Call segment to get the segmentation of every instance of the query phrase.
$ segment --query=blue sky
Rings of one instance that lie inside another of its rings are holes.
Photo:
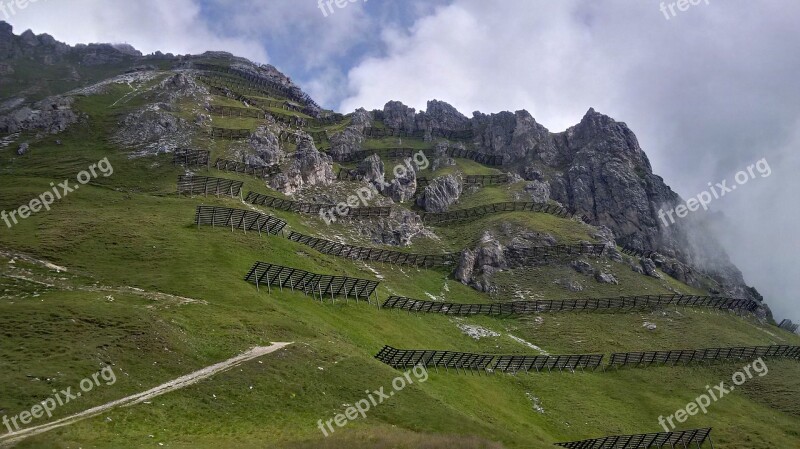
[[[800,323],[800,308],[793,292],[800,291],[800,269],[795,252],[800,246],[800,234],[795,229],[800,217],[796,193],[800,186],[800,100],[799,3],[795,0],[694,0],[697,4],[682,11],[662,0],[357,0],[324,18],[316,0],[144,0],[133,2],[126,0],[39,0],[9,19],[18,33],[29,27],[67,42],[127,42],[145,52],[199,53],[206,50],[224,50],[278,67],[326,107],[348,113],[358,107],[379,108],[389,100],[399,100],[420,110],[432,98],[449,102],[464,113],[527,109],[540,123],[557,133],[576,123],[590,107],[627,123],[638,137],[657,174],[687,199],[765,157],[774,171],[770,177],[756,180],[711,205],[727,217],[727,224],[717,232],[747,280],[766,296],[779,316],[788,316]]]

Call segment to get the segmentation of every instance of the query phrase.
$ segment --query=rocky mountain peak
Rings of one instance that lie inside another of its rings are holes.
[[[10,24],[4,21],[0,21],[0,36],[9,36],[13,35],[13,26]]]

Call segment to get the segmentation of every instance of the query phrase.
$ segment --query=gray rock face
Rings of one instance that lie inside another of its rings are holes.
[[[505,256],[504,248],[492,235],[487,232],[482,237],[478,245],[474,250],[466,249],[462,252],[460,260],[453,276],[465,285],[469,285],[479,291],[490,293],[496,291],[496,287],[492,284],[491,280],[494,273],[508,267]]]
[[[381,159],[377,154],[374,154],[361,161],[356,169],[356,175],[358,179],[368,182],[380,190],[383,186],[385,181],[385,169],[384,164]]]
[[[170,113],[168,105],[159,104],[132,113],[124,117],[120,124],[115,140],[124,146],[139,149],[139,155],[168,152],[177,147],[187,145],[190,139],[190,125],[184,120]]]
[[[395,132],[401,131],[411,133],[419,131],[423,132],[426,140],[431,140],[434,136],[453,131],[463,131],[471,128],[470,120],[449,104],[438,100],[432,100],[427,103],[426,111],[415,114],[415,110],[398,101],[390,101],[383,108],[383,120],[385,125]]]
[[[351,126],[359,128],[363,131],[363,129],[372,126],[373,118],[372,114],[364,108],[360,108],[353,112]]]
[[[459,131],[469,129],[471,125],[469,119],[463,115],[452,106],[447,103],[436,100],[430,100],[427,104],[427,108],[425,112],[421,112],[416,119],[416,123],[417,129],[425,131],[426,138],[429,139],[436,133],[444,131]]]
[[[580,282],[572,280],[562,279],[558,280],[554,283],[563,287],[572,292],[580,292],[584,290],[584,286]]]
[[[346,128],[342,131],[335,134],[330,137],[331,145],[331,154],[338,157],[360,151],[365,138],[363,134],[363,131],[353,126],[351,126]]]
[[[405,209],[400,208],[392,211],[391,217],[378,220],[369,220],[361,224],[361,230],[369,235],[374,243],[395,246],[407,246],[411,244],[413,239],[417,237],[433,237],[434,235],[426,229],[419,215]]]
[[[353,153],[361,150],[365,137],[364,132],[366,127],[372,126],[372,115],[362,108],[354,112],[351,124],[343,130],[331,136],[331,149],[330,153],[336,157]]]
[[[429,212],[438,213],[447,211],[449,207],[457,202],[462,192],[463,186],[460,178],[452,174],[434,179],[425,189],[423,193],[418,197],[416,202],[418,206]]]
[[[159,100],[170,103],[183,98],[192,98],[200,101],[210,94],[208,90],[204,85],[196,83],[194,76],[182,73],[178,73],[160,82],[158,88]]]
[[[417,189],[417,178],[415,170],[406,170],[403,176],[396,177],[383,191],[383,194],[389,197],[394,201],[398,203],[404,203],[413,199]]]
[[[613,284],[615,285],[620,283],[617,280],[612,274],[600,271],[595,273],[595,280],[600,283],[605,284]]]
[[[455,166],[456,162],[453,158],[448,156],[447,152],[451,146],[446,142],[438,142],[434,149],[434,158],[431,164],[431,168],[434,172],[440,168],[451,166]],[[463,144],[460,143],[453,145],[453,147],[464,150]]]
[[[25,131],[36,131],[54,134],[62,132],[78,121],[78,115],[71,109],[74,101],[71,97],[50,97],[34,104],[32,107],[23,106],[6,115],[0,117],[0,133],[6,133],[10,134]]]
[[[286,154],[282,148],[278,137],[266,126],[263,125],[258,127],[254,133],[248,139],[248,144],[250,148],[254,153],[256,157],[262,161],[260,165],[268,165],[279,164],[284,161]]]
[[[595,271],[594,267],[587,261],[582,259],[578,259],[571,262],[571,267],[577,272],[581,274],[588,275],[594,275]]]
[[[663,277],[658,273],[656,265],[651,259],[644,258],[640,260],[641,265],[645,275],[652,277],[660,279]]]
[[[593,224],[607,225],[618,237],[630,236],[625,245],[642,250],[656,250],[684,264],[701,270],[725,286],[727,294],[755,299],[757,293],[746,287],[741,273],[730,261],[725,252],[704,224],[679,223],[666,228],[658,217],[660,208],[671,209],[680,203],[680,198],[657,176],[652,173],[652,168],[635,135],[626,125],[590,109],[579,124],[562,133],[551,133],[537,122],[525,111],[499,113],[490,115],[475,113],[471,121],[477,147],[481,152],[503,156],[505,165],[516,170],[527,179],[548,182],[550,186],[550,198],[560,203],[579,216],[587,215]]]
[[[402,131],[411,133],[416,130],[416,120],[415,109],[406,106],[402,103],[397,101],[388,101],[383,109],[384,124],[389,128],[396,132]]]
[[[476,255],[469,249],[464,249],[461,254],[458,265],[454,273],[454,278],[465,285],[469,285],[472,280],[473,272],[475,268],[475,263]]]
[[[539,181],[530,181],[525,186],[524,190],[529,196],[530,201],[538,203],[547,203],[550,199],[550,187],[547,182]]]
[[[333,173],[331,157],[318,151],[310,139],[303,139],[299,144],[289,168],[285,173],[281,173],[275,176],[270,183],[272,187],[288,195],[292,195],[304,187],[319,185],[329,185],[336,179]]]
[[[522,167],[528,166],[536,160],[554,166],[558,164],[558,151],[554,137],[546,128],[536,122],[527,111],[522,110],[515,113],[505,112],[488,115],[477,112],[473,114],[472,126],[475,137],[475,143],[486,153],[503,156],[507,162]]]
[[[28,152],[29,148],[29,144],[26,142],[27,143],[22,143],[19,147],[17,151],[17,155],[21,156],[26,154]]]
[[[695,287],[702,287],[702,284],[698,278],[694,270],[684,264],[674,259],[667,259],[657,258],[654,262],[664,273],[688,285]]]

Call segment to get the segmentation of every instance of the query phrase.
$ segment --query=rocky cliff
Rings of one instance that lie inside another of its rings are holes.
[[[389,101],[381,112],[384,124],[395,132],[424,132],[427,139],[434,132],[455,132],[471,130],[464,142],[479,152],[502,157],[504,169],[517,174],[531,183],[527,191],[535,201],[552,199],[593,224],[610,228],[619,243],[638,250],[657,251],[654,261],[661,269],[685,282],[697,285],[700,272],[717,281],[719,291],[728,295],[758,299],[759,295],[754,289],[747,287],[741,274],[701,219],[692,218],[665,228],[659,219],[658,212],[661,208],[671,209],[683,201],[659,176],[653,173],[651,165],[636,136],[624,123],[590,109],[578,124],[561,133],[553,133],[540,124],[526,110],[488,114],[475,112],[470,120],[447,104],[433,99],[424,112],[419,112],[397,101]]]

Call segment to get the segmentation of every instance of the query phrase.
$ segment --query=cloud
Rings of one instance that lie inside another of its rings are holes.
[[[387,30],[381,34],[386,53],[363,61],[348,72],[348,96],[338,109],[349,112],[357,107],[381,108],[387,100],[399,100],[419,109],[433,98],[449,102],[463,112],[528,109],[539,122],[558,132],[576,123],[590,106],[628,124],[636,132],[657,173],[686,198],[697,195],[711,181],[721,181],[765,156],[772,164],[774,175],[752,183],[711,206],[728,217],[728,226],[720,231],[734,261],[765,296],[779,316],[788,315],[800,322],[800,309],[787,293],[800,290],[795,250],[800,246],[794,227],[800,217],[794,196],[800,187],[797,130],[800,123],[800,84],[795,80],[800,67],[800,55],[795,48],[800,36],[794,19],[800,12],[800,4],[787,0],[756,2],[703,2],[667,20],[659,8],[660,2],[610,0],[603,3],[585,0],[487,2],[479,0],[457,0],[416,21],[407,31]]]
[[[269,62],[267,52],[260,42],[230,34],[222,34],[214,31],[198,3],[193,0],[172,0],[168,1],[150,0],[131,1],[127,0],[88,0],[48,1],[38,0],[8,19],[18,33],[30,28],[37,33],[46,32],[69,44],[102,42],[129,43],[146,54],[158,51],[180,54],[195,54],[210,50],[224,50],[260,62]]]

